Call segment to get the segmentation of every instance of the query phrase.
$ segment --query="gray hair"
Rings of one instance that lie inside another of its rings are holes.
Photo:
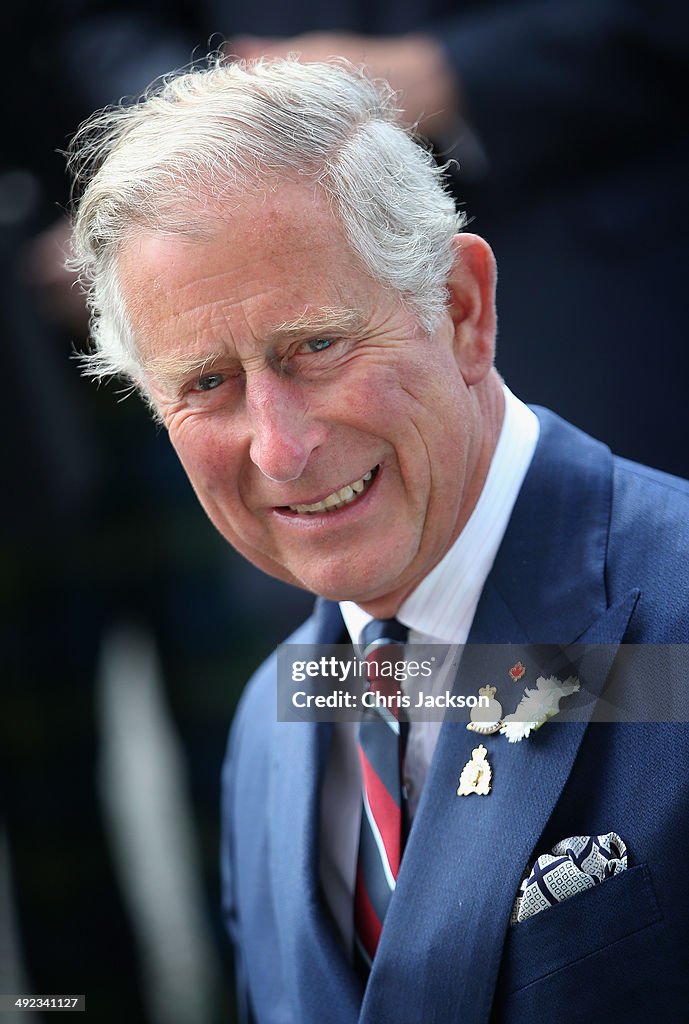
[[[434,329],[447,303],[446,281],[453,262],[452,236],[465,225],[442,181],[443,169],[399,124],[392,90],[343,62],[301,64],[295,59],[227,62],[215,57],[208,64],[165,79],[134,104],[116,106],[97,113],[79,129],[70,147],[69,163],[80,198],[75,202],[72,267],[79,272],[88,295],[94,351],[86,358],[88,370],[96,376],[124,375],[142,386],[141,368],[117,277],[117,259],[123,243],[139,230],[198,235],[204,211],[209,225],[219,198],[237,199],[245,190],[283,179],[313,181],[324,190],[354,252],[375,280],[400,292],[427,331]]]

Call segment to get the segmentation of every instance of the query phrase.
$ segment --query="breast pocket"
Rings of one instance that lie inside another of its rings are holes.
[[[663,1018],[665,1024],[689,1024],[686,980],[671,971],[674,954],[670,944],[648,866],[640,864],[509,929],[492,1018],[496,1022],[565,1021],[569,1024],[614,1019],[643,1024]]]

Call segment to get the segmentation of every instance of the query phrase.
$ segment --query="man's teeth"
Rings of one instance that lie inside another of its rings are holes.
[[[313,513],[338,509],[351,502],[365,489],[366,485],[371,479],[373,474],[372,469],[358,480],[329,495],[320,502],[313,504],[287,506],[293,511],[299,513]]]

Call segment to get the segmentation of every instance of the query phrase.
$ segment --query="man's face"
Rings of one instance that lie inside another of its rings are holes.
[[[121,285],[149,386],[182,463],[209,517],[229,542],[260,569],[329,598],[354,600],[378,613],[390,614],[449,549],[475,504],[487,465],[479,402],[463,376],[457,325],[448,314],[429,338],[397,294],[375,282],[357,263],[325,201],[304,187],[285,185],[276,193],[250,200],[218,224],[209,240],[191,241],[187,238],[142,234],[126,246],[120,261]]]

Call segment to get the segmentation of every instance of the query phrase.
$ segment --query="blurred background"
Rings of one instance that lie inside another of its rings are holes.
[[[61,267],[68,238],[63,150],[70,133],[94,108],[135,95],[156,77],[223,45],[228,56],[299,53],[307,60],[342,54],[392,81],[406,115],[449,168],[450,184],[473,229],[492,243],[499,264],[497,366],[518,396],[554,409],[623,455],[684,476],[689,475],[684,307],[688,281],[688,149],[683,83],[689,49],[689,10],[681,2],[466,0],[211,0],[128,3],[34,0],[0,15],[5,45],[4,122],[0,160],[0,309],[4,383],[1,405],[5,487],[0,517],[3,683],[0,723],[0,993],[85,994],[92,1019],[104,1022],[217,1024],[233,1020],[231,958],[220,920],[217,864],[219,771],[233,707],[252,668],[309,612],[311,597],[263,577],[235,555],[206,522],[166,440],[136,398],[124,399],[119,385],[98,388],[81,378],[72,354],[86,345],[82,299]]]

